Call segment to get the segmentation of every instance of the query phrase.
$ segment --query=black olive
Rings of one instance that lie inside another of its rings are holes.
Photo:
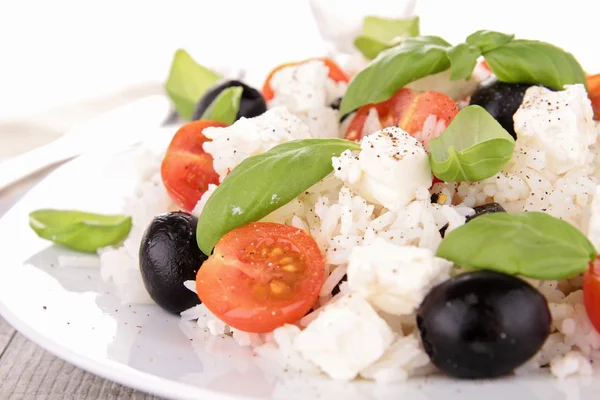
[[[197,272],[207,257],[199,250],[196,239],[197,218],[185,212],[172,212],[156,216],[146,230],[142,239],[139,252],[140,269],[144,284],[151,298],[162,308],[172,313],[177,314],[200,303],[198,296],[186,288],[182,283],[188,280],[195,280]]]
[[[332,290],[332,296],[334,296],[340,293],[340,286],[342,282],[346,282],[347,280],[347,274],[345,274],[340,281],[340,282],[337,283]]]
[[[533,85],[529,84],[511,84],[498,81],[495,81],[490,84],[482,85],[471,97],[470,104],[475,105],[479,105],[488,111],[500,124],[505,129],[516,139],[516,133],[514,129],[514,125],[513,116],[521,105],[526,90]]]
[[[197,103],[191,120],[196,120],[200,119],[209,106],[224,89],[237,86],[242,87],[243,90],[239,108],[236,118],[236,120],[240,119],[241,117],[252,118],[260,115],[266,112],[267,108],[265,100],[261,93],[257,90],[237,80],[227,80],[216,85],[207,90]]]
[[[478,206],[473,208],[475,212],[473,215],[466,217],[465,223],[466,223],[479,216],[487,214],[501,212],[505,212],[504,208],[499,204],[494,202]],[[445,224],[440,230],[441,237],[444,237],[449,224]]]
[[[469,379],[492,378],[508,374],[534,356],[546,341],[551,329],[551,317],[546,300],[541,294],[526,282],[515,277],[491,271],[477,271],[459,275],[444,282],[432,289],[421,304],[417,316],[417,323],[424,347],[433,364],[448,375],[458,378]]]
[[[505,212],[505,209],[498,203],[493,202],[479,206],[473,208],[475,212],[474,214],[466,217],[466,223],[477,217],[483,215],[492,213]]]

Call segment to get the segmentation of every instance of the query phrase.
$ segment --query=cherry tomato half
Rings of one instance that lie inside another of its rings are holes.
[[[287,63],[280,65],[271,71],[267,77],[263,85],[262,93],[266,101],[269,101],[274,98],[274,93],[270,85],[270,82],[274,74],[281,69],[286,67],[293,66],[305,63],[310,61],[317,60],[323,61],[329,69],[329,78],[336,82],[349,82],[349,78],[347,74],[342,70],[336,62],[329,58],[312,58],[297,62],[293,62]]]
[[[408,88],[402,88],[389,99],[380,103],[360,107],[347,129],[345,139],[359,141],[362,137],[362,131],[370,108],[375,107],[379,115],[380,122],[383,127],[398,126],[420,140],[428,149],[428,142],[437,135],[427,135],[423,137],[421,133],[426,119],[432,114],[444,121],[445,127],[449,124],[458,112],[458,105],[449,97],[443,93],[430,91],[424,92],[418,92]]]
[[[199,269],[196,279],[196,287],[199,298],[213,314],[232,327],[247,332],[268,332],[287,323],[295,323],[307,313],[315,303],[324,280],[324,259],[315,240],[305,231],[287,225],[272,223],[253,223],[230,231],[218,242],[211,257]]]
[[[223,127],[228,125],[215,121],[198,120],[184,125],[175,134],[167,150],[161,166],[161,177],[167,191],[171,198],[186,211],[191,211],[195,206],[202,195],[208,188],[209,184],[219,184],[219,177],[213,167],[213,157],[202,149],[202,144],[209,140],[201,133],[205,127]]]
[[[594,113],[594,120],[600,120],[600,74],[595,75],[591,75],[586,78],[588,89],[588,96],[591,100]]]
[[[590,269],[585,273],[583,286],[584,296],[584,302],[587,313],[592,323],[598,332],[600,332],[600,257],[590,264]]]

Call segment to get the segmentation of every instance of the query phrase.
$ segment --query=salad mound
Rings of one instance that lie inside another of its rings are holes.
[[[395,20],[367,17],[349,68],[323,57],[282,64],[271,71],[260,89],[197,64],[183,49],[176,53],[166,88],[179,115],[186,120],[163,151],[141,155],[142,177],[135,197],[128,200],[122,216],[107,216],[76,211],[38,210],[30,215],[30,225],[41,237],[80,251],[99,253],[102,278],[116,284],[116,293],[124,303],[153,303],[182,317],[181,328],[195,346],[210,346],[216,339],[233,341],[290,373],[323,374],[338,380],[366,379],[387,383],[438,372],[460,379],[481,379],[545,370],[560,378],[576,374],[589,375],[600,360],[600,101],[600,75],[587,76],[573,55],[547,42],[521,39],[499,32],[477,31],[455,46],[437,36],[420,36],[418,19]]]

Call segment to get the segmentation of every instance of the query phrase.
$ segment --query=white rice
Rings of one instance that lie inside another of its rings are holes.
[[[508,212],[543,211],[567,221],[587,232],[589,206],[597,189],[600,172],[599,144],[594,145],[587,154],[589,162],[582,168],[572,168],[559,175],[547,171],[544,150],[523,145],[517,140],[514,156],[502,172],[479,183],[438,183],[428,192],[421,193],[405,207],[393,212],[378,204],[372,204],[346,187],[332,174],[321,181],[284,206],[262,220],[288,224],[307,231],[314,238],[326,259],[326,278],[312,312],[293,325],[287,325],[267,334],[255,334],[235,330],[216,318],[203,304],[182,312],[181,329],[191,341],[195,351],[228,357],[248,351],[254,352],[257,364],[265,368],[276,368],[316,375],[323,374],[323,369],[305,357],[298,347],[298,337],[334,304],[342,304],[353,294],[345,278],[350,254],[357,245],[370,245],[377,237],[397,246],[415,246],[435,251],[442,239],[439,230],[446,225],[448,232],[464,224],[467,216],[473,213],[473,207],[494,201],[500,203]],[[515,372],[522,375],[546,367],[555,376],[561,379],[571,375],[587,375],[591,373],[593,362],[600,363],[600,334],[593,329],[582,303],[581,278],[559,281],[538,281],[527,279],[547,298],[553,319],[553,331],[540,352]],[[159,170],[162,154],[144,154],[140,162],[142,176],[134,197],[128,199],[123,212],[132,216],[133,224],[130,236],[121,247],[99,250],[102,279],[116,283],[117,294],[124,303],[152,303],[142,283],[138,262],[139,245],[144,231],[155,215],[175,209],[161,181]],[[360,377],[386,383],[403,381],[412,376],[434,372],[420,342],[414,314],[398,317],[378,311],[379,316],[393,334],[393,340],[386,344],[384,354],[359,371]],[[336,112],[316,107],[296,113],[314,137],[328,137],[339,131]],[[428,118],[420,135],[430,137],[439,134],[443,128],[443,121]],[[66,265],[93,266],[90,260],[63,257],[60,262]],[[217,186],[211,185],[192,213],[199,216],[206,201]],[[439,203],[431,203],[429,196],[434,193],[441,194]],[[184,284],[190,290],[195,291],[194,281]],[[376,115],[370,115],[372,122],[377,120]],[[364,336],[365,343],[374,338]],[[333,297],[334,288],[340,292]]]

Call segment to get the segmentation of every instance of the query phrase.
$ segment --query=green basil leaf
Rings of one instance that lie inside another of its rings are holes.
[[[387,100],[393,96],[398,90],[407,84],[423,77],[443,71],[449,68],[450,62],[447,55],[447,49],[452,46],[442,38],[434,36],[422,36],[403,40],[398,46],[383,51],[364,69],[352,79],[340,105],[340,115],[344,115],[355,110],[363,105],[377,103]]]
[[[478,47],[482,53],[488,52],[493,50],[513,40],[515,35],[511,34],[506,34],[498,32],[485,30],[480,30],[468,36],[466,40],[467,44]]]
[[[468,44],[462,43],[453,47],[448,50],[448,56],[451,66],[451,80],[469,79],[471,76],[477,62],[477,58],[481,56],[481,52],[478,47]]]
[[[401,42],[401,40],[392,39],[392,40],[388,42],[384,42],[374,38],[366,36],[358,36],[354,41],[354,45],[363,55],[367,59],[371,60],[377,57],[377,55],[383,51],[395,46]]]
[[[420,35],[419,17],[415,17],[407,19],[390,19],[373,16],[369,16],[364,18],[361,34],[355,39],[354,44],[357,49],[368,59],[373,59],[382,51],[396,45],[400,42],[397,37],[416,36]]]
[[[514,150],[514,139],[485,109],[476,105],[471,105],[461,110],[439,137],[431,140],[429,144],[430,154],[430,164],[434,175],[445,182],[466,181],[476,182],[492,176],[499,172],[511,158]]]
[[[500,81],[510,83],[526,83],[546,86],[553,89],[562,90],[566,84],[576,84],[581,83],[586,84],[585,74],[582,68],[573,55],[553,45],[539,41],[525,40],[513,40],[488,52],[484,52],[484,56],[490,68]]]
[[[218,121],[230,125],[236,120],[237,115],[239,108],[243,90],[242,86],[233,86],[222,91],[213,101],[205,111],[201,118],[201,119],[206,120]]]
[[[200,249],[208,255],[222,236],[236,228],[259,220],[292,200],[304,191],[332,172],[332,157],[338,156],[345,150],[360,150],[360,144],[342,139],[304,139],[283,143],[262,154],[249,157],[232,170],[209,198],[199,218],[197,229],[197,240]]]
[[[597,252],[585,235],[569,223],[542,212],[524,212],[522,213],[496,213],[478,216],[466,224],[446,234],[437,250],[436,255],[468,269],[488,269],[510,274],[517,274],[531,278],[552,280],[570,278],[587,270],[589,262],[596,258]]]
[[[186,51],[179,49],[175,53],[167,82],[165,88],[177,111],[184,119],[190,120],[197,102],[206,91],[210,87],[222,78],[221,75],[195,62],[192,58]]]
[[[29,213],[29,225],[36,232],[38,236],[77,251],[93,253],[100,248],[117,244],[126,238],[131,230],[132,222],[131,217],[122,215],[106,215],[70,210],[41,209]]]

